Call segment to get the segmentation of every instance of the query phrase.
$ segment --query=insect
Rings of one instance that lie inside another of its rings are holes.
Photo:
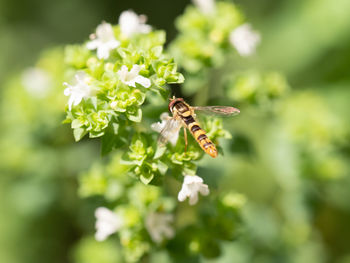
[[[239,113],[240,112],[237,108],[226,106],[216,106],[196,107],[192,107],[183,100],[183,98],[176,98],[174,97],[170,99],[169,110],[172,114],[174,116],[169,119],[164,128],[161,130],[159,139],[160,143],[166,143],[171,137],[176,135],[181,127],[184,127],[185,149],[187,148],[187,135],[186,128],[188,129],[203,150],[213,158],[217,157],[218,153],[216,148],[214,144],[207,136],[205,131],[203,130],[195,119],[195,111],[203,111],[209,113],[213,113],[217,115],[231,116]]]

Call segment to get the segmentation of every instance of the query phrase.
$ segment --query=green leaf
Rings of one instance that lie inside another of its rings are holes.
[[[168,168],[168,166],[164,163],[159,160],[157,162],[157,167],[159,171],[162,175],[166,175],[165,174]]]
[[[161,62],[157,60],[156,61],[152,61],[152,64],[151,65],[155,73],[156,72],[158,71],[158,68],[161,64]]]
[[[164,86],[166,84],[166,80],[163,78],[158,78],[155,80],[155,84],[159,86]]]
[[[156,46],[151,49],[151,50],[153,54],[157,57],[160,57],[163,51],[163,47],[161,46]]]
[[[101,155],[103,156],[107,154],[112,151],[113,148],[117,139],[117,136],[113,133],[108,132],[102,137],[101,142]]]
[[[139,105],[142,105],[143,104],[146,97],[146,94],[138,90],[135,90],[133,94],[135,97],[137,101],[138,106]]]
[[[154,176],[153,172],[152,174],[146,174],[148,175],[141,174],[140,177],[141,182],[147,185],[148,184],[151,182]]]
[[[165,152],[167,148],[166,147],[165,145],[157,145],[157,148],[153,158],[156,159],[160,158]]]
[[[77,128],[73,130],[73,134],[76,142],[82,139],[87,133],[86,129],[84,128]]]
[[[130,51],[129,53],[128,49],[124,48],[118,48],[117,50],[120,56],[125,59],[126,57],[130,55]]]
[[[196,165],[192,163],[188,163],[183,169],[183,173],[187,175],[194,175],[192,176],[196,175],[196,171],[197,169]]]
[[[168,83],[183,83],[185,79],[183,75],[180,73],[176,73],[167,79]]]
[[[183,165],[182,164],[184,163],[181,161],[176,159],[174,155],[171,156],[171,161],[175,164]]]
[[[140,122],[142,119],[142,111],[139,107],[139,109],[137,109],[134,115],[128,113],[126,114],[129,120],[136,122]]]
[[[137,159],[133,159],[132,162],[132,163],[138,165],[136,166],[141,166],[146,158],[148,156],[144,156],[144,157],[138,160]]]
[[[69,116],[69,113],[67,113],[67,118],[61,122],[63,123],[61,124],[67,124],[72,122],[71,118],[73,118]]]
[[[74,119],[71,124],[71,128],[74,129],[80,128],[80,127],[84,125],[79,121],[81,120],[75,119]]]
[[[89,136],[89,138],[97,138],[103,136],[105,133],[104,129],[103,131],[90,131]]]
[[[97,109],[97,97],[91,97],[90,99],[91,103],[96,111]]]
[[[112,125],[114,134],[118,134],[119,130],[119,124],[117,123],[113,123]]]
[[[122,156],[120,160],[120,164],[127,165],[132,165],[134,164],[133,160],[130,159],[128,154],[126,151]]]

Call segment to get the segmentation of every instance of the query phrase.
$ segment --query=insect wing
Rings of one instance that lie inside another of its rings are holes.
[[[198,106],[194,106],[196,107],[191,107],[196,111],[201,111],[207,114],[213,115],[230,116],[238,115],[240,113],[239,109],[233,107],[227,106],[203,106],[205,107]]]
[[[182,126],[180,121],[174,118],[168,119],[164,127],[160,132],[160,135],[158,139],[158,143],[161,145],[165,145],[168,141],[175,145],[179,135],[179,131],[181,127]]]

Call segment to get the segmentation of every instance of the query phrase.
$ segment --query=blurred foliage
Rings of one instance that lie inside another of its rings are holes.
[[[221,62],[209,64],[196,74],[185,71],[186,81],[181,89],[173,89],[176,95],[185,96],[190,103],[233,105],[241,110],[240,116],[213,124],[202,119],[203,127],[222,126],[232,133],[232,140],[219,141],[225,155],[214,160],[207,158],[200,160],[197,172],[211,188],[211,195],[194,208],[182,203],[175,209],[173,202],[180,187],[179,183],[168,175],[164,183],[162,198],[169,201],[162,205],[161,199],[148,200],[155,186],[131,185],[135,180],[125,175],[126,169],[117,162],[122,156],[115,154],[101,159],[99,142],[84,140],[75,144],[69,126],[63,125],[65,100],[62,83],[73,74],[65,73],[63,48],[54,48],[42,53],[42,49],[63,44],[82,43],[102,20],[116,23],[119,12],[130,8],[149,17],[149,23],[167,31],[169,43],[176,35],[174,21],[181,13],[196,12],[192,6],[185,9],[188,1],[50,1],[37,0],[29,2],[0,0],[0,48],[4,51],[0,57],[0,136],[0,262],[111,262],[123,262],[123,245],[115,235],[102,243],[93,238],[95,220],[93,214],[96,207],[103,205],[115,207],[131,204],[136,207],[133,217],[151,205],[153,210],[175,211],[176,237],[156,247],[138,221],[133,219],[132,234],[138,243],[130,248],[144,248],[149,254],[142,260],[150,262],[205,262],[209,263],[242,262],[330,262],[343,263],[350,262],[350,204],[350,176],[349,172],[350,136],[348,101],[350,97],[350,37],[349,0],[272,1],[237,0],[238,7],[261,33],[262,41],[256,56],[245,59],[226,51],[216,58]],[[35,72],[39,78],[34,86],[28,85],[26,73]],[[145,110],[145,116],[157,117],[161,111],[149,113]],[[45,83],[46,91],[36,90],[40,83]],[[211,44],[204,40],[206,35],[200,35],[201,44]],[[174,161],[183,162],[182,156],[173,156]],[[176,23],[181,31],[181,17]],[[40,78],[43,71],[48,78]],[[152,138],[146,138],[147,143],[152,143]],[[180,66],[187,69],[179,59]]]
[[[56,262],[67,260],[67,256],[65,252],[81,230],[77,225],[78,215],[83,212],[84,206],[79,205],[80,201],[76,198],[75,181],[72,176],[78,171],[87,167],[94,157],[94,146],[88,144],[72,147],[72,140],[68,129],[60,124],[65,116],[61,113],[65,103],[62,92],[63,68],[56,62],[63,61],[63,50],[58,48],[43,53],[36,66],[10,79],[4,87],[1,100],[1,121],[3,125],[0,142],[1,146],[0,158],[1,180],[1,202],[2,212],[0,216],[0,224],[3,228],[1,236],[1,261],[16,262],[50,260]],[[39,86],[44,87],[44,91],[38,93]],[[38,253],[44,245],[46,249],[42,253]],[[51,256],[57,252],[57,256],[54,261]],[[73,206],[81,207],[74,211]],[[32,78],[28,80],[28,73]]]
[[[215,16],[211,14],[203,14],[199,9],[194,6],[187,7],[183,15],[177,18],[176,24],[179,34],[171,44],[170,51],[174,56],[176,61],[189,73],[197,73],[205,67],[212,67],[222,63],[223,58],[230,50],[230,46],[228,38],[231,31],[242,23],[244,20],[242,13],[233,4],[222,2],[217,2]]]

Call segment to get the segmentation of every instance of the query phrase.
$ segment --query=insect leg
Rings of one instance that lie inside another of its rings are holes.
[[[185,146],[185,153],[187,150],[188,141],[187,138],[187,128],[184,127],[184,132]]]

